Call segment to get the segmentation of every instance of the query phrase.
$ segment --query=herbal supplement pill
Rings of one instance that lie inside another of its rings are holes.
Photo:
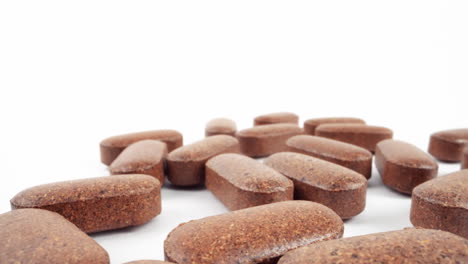
[[[463,152],[463,158],[462,165],[462,169],[468,169],[468,147],[465,147],[464,151]]]
[[[167,159],[168,178],[171,183],[178,186],[190,186],[202,184],[204,183],[205,175],[205,164],[207,160],[217,155],[225,153],[240,153],[239,143],[237,139],[233,137],[225,135],[215,135],[179,148],[168,154]]]
[[[334,239],[342,237],[343,231],[343,222],[332,210],[320,204],[307,201],[287,201],[258,206],[192,221],[180,225],[169,233],[164,245],[166,260],[181,264],[196,263],[200,264],[219,263],[236,263],[240,264],[263,263],[276,263],[277,259],[290,250],[319,241]]]
[[[362,212],[365,209],[367,181],[362,175],[351,170],[333,163],[302,154],[289,152],[280,152],[272,155],[265,159],[264,163],[289,178],[294,182],[294,195],[296,200],[310,200],[324,205],[332,209],[343,219],[348,219]]]
[[[206,164],[206,186],[225,206],[231,210],[236,210],[259,205],[289,200],[293,200],[293,182],[278,172],[263,164],[249,157],[238,154],[222,154],[210,159]]]
[[[225,118],[215,118],[217,119],[213,119],[206,124],[205,131],[205,135],[206,137],[216,135],[224,135],[235,136],[235,134],[237,130],[236,124],[233,120]]]
[[[164,161],[167,155],[167,148],[165,143],[155,140],[142,140],[130,145],[113,161],[109,167],[111,174],[144,174],[153,176],[160,181],[161,185],[164,183]]]
[[[59,213],[86,233],[90,233],[144,224],[159,214],[161,210],[160,182],[153,177],[146,175],[128,174],[59,182],[36,186],[25,190],[19,193],[10,201],[12,209],[27,208],[38,208],[53,211]]]
[[[100,145],[101,159],[103,164],[110,165],[115,158],[129,145],[136,142],[147,139],[159,140],[165,143],[169,152],[183,145],[183,140],[182,135],[178,131],[172,130],[152,130],[154,131],[149,131],[133,133],[121,135],[110,137],[101,141]]]
[[[302,135],[294,136],[287,140],[286,144],[288,148],[288,151],[301,153],[334,163],[351,169],[361,174],[368,179],[371,177],[372,163],[372,153],[365,149],[357,146],[339,141],[316,136]]]
[[[298,125],[298,122],[299,118],[296,114],[288,112],[276,112],[278,113],[273,113],[257,116],[254,120],[254,126],[263,125],[275,124],[282,123],[289,123]]]
[[[304,127],[305,133],[311,135],[315,135],[315,130],[319,125],[326,124],[350,123],[361,124],[366,124],[364,120],[358,118],[346,117],[333,117],[331,118],[323,118],[309,119],[304,122]]]
[[[155,260],[141,260],[137,261],[133,261],[124,263],[125,264],[171,264],[172,262],[161,261]]]
[[[429,153],[439,160],[451,162],[457,162],[461,160],[463,147],[468,146],[468,128],[463,129],[456,129],[448,130],[437,132],[431,135],[430,139],[429,148]]]

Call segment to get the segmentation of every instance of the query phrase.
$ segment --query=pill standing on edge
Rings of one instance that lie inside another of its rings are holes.
[[[205,164],[207,160],[217,155],[225,153],[240,153],[239,141],[235,137],[224,135],[215,135],[179,148],[169,153],[167,157],[167,170],[168,180],[173,184],[177,186],[191,186],[203,184],[205,180]]]
[[[371,177],[372,163],[372,153],[365,149],[355,145],[339,141],[316,136],[302,135],[292,137],[286,141],[288,151],[301,153],[334,163],[351,169],[361,174],[368,179]]]
[[[414,189],[412,195],[412,200],[410,218],[413,225],[417,227],[437,229],[448,231],[468,239],[468,170],[462,170],[445,176],[439,177],[421,184]]]
[[[292,124],[273,124],[271,125],[266,125],[258,126],[238,131],[236,134],[240,144],[241,152],[246,155],[252,157],[261,157],[270,155],[277,152],[287,151],[286,140],[293,136],[303,134],[303,129],[296,125]]]
[[[225,206],[231,210],[236,210],[259,205],[289,200],[293,200],[293,182],[276,171],[265,165],[249,157],[238,154],[222,154],[210,159],[206,164],[206,186]]]
[[[144,224],[159,214],[161,210],[160,183],[156,178],[146,175],[128,174],[67,181],[36,186],[25,190],[19,193],[10,201],[12,209],[29,208],[38,208],[57,212],[85,232],[90,233]]]
[[[384,127],[364,125],[362,124],[325,124],[317,127],[316,131],[316,135],[356,145],[364,148],[374,153],[375,149],[377,143],[383,140],[392,138],[393,134],[392,130]]]
[[[289,123],[298,125],[299,118],[296,114],[289,112],[277,112],[275,113],[271,113],[258,116],[254,118],[254,126],[263,125],[275,124],[282,123]]]
[[[358,118],[346,117],[332,117],[330,118],[321,118],[309,119],[304,122],[304,127],[305,133],[311,135],[315,135],[315,131],[318,126],[324,124],[330,124],[347,123],[366,124],[364,120]]]
[[[206,124],[205,131],[205,135],[206,137],[216,135],[224,135],[235,136],[235,134],[237,130],[236,124],[233,120],[225,118],[217,118],[211,120]]]
[[[397,140],[390,139],[381,141],[377,144],[375,156],[375,164],[381,176],[383,183],[387,186],[399,192],[411,194],[413,189],[418,185],[422,183],[437,177],[438,168],[438,164],[430,155],[411,144]]]
[[[110,262],[108,254],[100,245],[59,214],[45,210],[35,209],[20,209],[9,212],[0,215],[0,263],[18,263],[51,264],[58,263],[81,264],[87,264],[91,263],[100,264],[107,264]]]
[[[320,204],[308,201],[287,201],[248,208],[188,222],[180,225],[170,232],[164,243],[164,249],[166,260],[180,264],[197,263],[201,264],[218,263],[236,263],[240,264],[261,263],[276,263],[277,259],[285,253],[290,250],[316,242],[325,240],[334,239],[342,237],[344,227],[341,218],[330,209]]]
[[[468,127],[463,129],[456,129],[440,131],[432,134],[430,138],[429,148],[429,153],[432,154],[436,158],[442,161],[457,162],[461,160],[462,152],[463,148],[468,145]]]
[[[293,181],[294,185],[294,198],[298,200],[308,200],[322,204],[332,209],[343,219],[348,219],[360,213],[365,209],[366,199],[367,180],[360,174],[354,171],[336,164],[299,153],[285,152],[280,152],[272,155],[265,159],[264,164],[276,170]]]
[[[130,145],[113,161],[109,167],[111,174],[144,174],[153,176],[160,181],[161,185],[164,183],[164,161],[167,155],[167,148],[165,143],[155,140],[142,140]]]
[[[436,230],[408,228],[403,230],[386,232],[326,241],[314,244],[291,251],[283,256],[277,264],[318,264],[341,263],[351,264],[374,263],[403,263],[407,264],[416,263],[468,263],[468,241],[460,237],[447,232]]]
[[[462,169],[468,169],[468,146],[464,148],[463,154]]]
[[[158,140],[166,143],[169,152],[183,145],[183,139],[182,134],[177,131],[173,130],[155,130],[149,131],[139,132],[115,136],[107,138],[101,141],[100,146],[101,158],[101,162],[109,166],[119,154],[129,145],[136,142],[147,139]]]

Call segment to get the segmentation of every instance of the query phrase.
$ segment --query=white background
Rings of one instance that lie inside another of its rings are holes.
[[[144,130],[170,128],[182,131],[186,143],[201,139],[205,123],[213,117],[228,117],[237,121],[239,128],[250,127],[255,115],[277,111],[291,111],[301,115],[301,123],[308,118],[335,116],[354,116],[363,118],[370,124],[386,126],[394,130],[396,138],[411,142],[426,150],[430,133],[440,130],[468,126],[466,104],[468,85],[468,7],[466,1],[270,1],[202,1],[4,1],[0,1],[0,104],[1,130],[0,163],[1,167],[0,212],[9,211],[9,199],[24,188],[48,182],[107,175],[106,167],[100,164],[98,144],[101,139],[111,135]],[[181,191],[165,187],[162,192],[163,213],[144,226],[92,235],[108,251],[114,264],[142,258],[163,260],[163,241],[170,230],[182,222],[225,212],[225,208],[205,189]],[[368,188],[367,207],[363,213],[345,223],[345,236],[397,229],[409,226],[410,197],[385,189],[375,169]],[[459,170],[459,164],[441,164],[440,175]]]

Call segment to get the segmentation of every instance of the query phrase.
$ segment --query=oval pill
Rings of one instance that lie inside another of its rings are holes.
[[[224,135],[235,136],[235,134],[237,130],[236,124],[233,120],[225,118],[218,118],[211,120],[206,124],[205,131],[205,135],[206,137],[216,135]]]
[[[463,129],[458,129],[446,130],[438,132],[432,134],[430,138],[429,149],[429,153],[433,155],[436,158],[443,161],[456,162],[460,161],[462,156],[462,151],[465,146],[468,146],[468,127]]]
[[[77,264],[87,264],[91,263],[102,264],[107,264],[110,262],[108,254],[102,247],[91,238],[59,214],[45,210],[35,209],[21,209],[8,212],[0,215],[0,263],[19,263],[42,264],[62,263]]]
[[[462,165],[462,169],[468,169],[468,147],[465,147],[464,151],[463,152],[463,158]]]
[[[225,153],[240,153],[239,143],[237,139],[233,137],[225,135],[215,135],[179,148],[169,153],[167,157],[167,162],[168,178],[171,183],[178,186],[190,186],[202,184],[205,182],[205,164],[207,160],[217,155]]]
[[[177,131],[173,130],[155,130],[151,131],[146,131],[120,135],[107,138],[101,141],[100,146],[101,158],[101,162],[109,166],[119,154],[128,146],[133,143],[143,140],[149,139],[162,141],[162,142],[166,143],[168,151],[171,151],[178,147],[182,146],[183,142],[182,134]]]
[[[122,151],[122,153],[113,161],[109,167],[111,174],[144,174],[153,176],[160,181],[161,185],[164,183],[164,161],[167,155],[167,148],[165,143],[155,140],[143,140],[132,144]]]
[[[241,152],[246,155],[252,157],[261,157],[270,155],[277,152],[287,151],[286,142],[290,137],[303,134],[303,129],[293,124],[273,124],[271,125],[264,125],[246,129],[237,132],[236,135],[240,144]]]
[[[384,127],[372,126],[365,125],[361,124],[324,124],[317,127],[316,131],[316,135],[356,145],[366,149],[374,153],[375,149],[377,143],[383,140],[392,138],[393,134],[392,130]]]
[[[304,127],[305,133],[311,135],[315,135],[315,131],[318,126],[324,124],[332,124],[347,123],[366,124],[364,120],[358,118],[348,117],[332,117],[330,118],[321,118],[309,119],[304,122]]]
[[[438,168],[437,162],[428,154],[411,144],[397,140],[388,139],[382,141],[377,144],[375,156],[375,163],[384,184],[393,189],[402,193],[411,194],[413,189],[418,185],[434,178],[437,176]]]
[[[225,206],[231,210],[236,210],[259,205],[289,200],[293,200],[293,182],[276,171],[265,165],[249,157],[238,154],[222,154],[210,159],[206,164],[206,186]]]
[[[27,208],[38,208],[57,212],[85,232],[89,233],[145,224],[161,212],[160,182],[153,177],[146,175],[128,174],[59,182],[36,186],[25,190],[19,193],[10,200],[12,209]]]
[[[351,264],[374,263],[384,263],[388,264],[395,263],[407,264],[420,263],[468,263],[468,241],[458,236],[440,230],[417,229],[409,229],[345,238],[317,243],[291,251],[281,258],[278,264],[318,264],[341,263]]]
[[[414,189],[412,195],[412,201],[410,218],[413,225],[419,227],[444,230],[458,235],[463,237],[468,238],[468,170],[462,170],[445,176],[439,177],[421,184]]]
[[[351,170],[333,163],[302,154],[289,152],[283,152],[274,154],[265,159],[264,164],[271,167],[290,179],[294,182],[294,197],[298,200],[308,200],[322,204],[330,208],[334,211],[343,219],[348,219],[362,212],[365,208],[366,198],[367,181],[362,175]]]
[[[263,125],[276,124],[281,123],[285,123],[298,124],[299,119],[298,115],[295,114],[290,112],[278,112],[274,113],[271,113],[258,116],[254,118],[254,126]]]
[[[164,245],[166,260],[180,264],[193,263],[205,264],[212,263],[236,263],[240,264],[255,263],[273,263],[287,251],[319,241],[333,239],[341,237],[343,233],[343,222],[332,210],[322,205],[308,201],[287,201],[258,206],[192,221],[180,225],[169,233]]]
[[[368,179],[371,177],[372,163],[372,153],[365,149],[357,146],[339,141],[316,136],[302,135],[294,136],[287,140],[286,144],[288,148],[288,151],[301,153],[334,163],[346,167],[359,173]]]
[[[172,262],[161,261],[155,260],[141,260],[137,261],[133,261],[124,263],[125,264],[171,264]]]

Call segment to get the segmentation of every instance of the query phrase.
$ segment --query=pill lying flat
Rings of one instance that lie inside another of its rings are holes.
[[[129,174],[67,181],[41,185],[27,189],[19,193],[10,201],[12,209],[27,208],[38,208],[53,211],[59,213],[83,231],[89,233],[139,225],[147,222],[161,212],[160,182],[153,177],[146,175],[133,175]]]
[[[333,239],[341,237],[343,233],[343,222],[332,210],[322,205],[307,201],[286,201],[239,210],[216,216],[212,216],[182,224],[170,232],[164,244],[166,260],[180,264],[191,263],[236,263],[240,264],[255,263],[276,263],[277,259],[285,253],[290,250],[319,241]]]
[[[167,155],[167,148],[165,143],[155,140],[142,140],[130,145],[113,161],[109,167],[111,174],[144,174],[153,176],[160,181],[161,185],[164,183],[164,161]]]
[[[261,115],[254,118],[254,126],[263,125],[276,124],[281,123],[285,123],[298,124],[299,117],[296,114],[288,112],[276,112],[278,113],[273,113]]]
[[[216,135],[226,135],[235,136],[237,129],[236,123],[233,120],[225,118],[215,118],[217,119],[213,119],[206,124],[205,131],[205,135],[206,137]]]
[[[388,139],[382,141],[377,144],[375,156],[375,163],[384,184],[393,189],[403,193],[411,194],[412,190],[418,185],[434,178],[437,176],[438,168],[437,162],[428,154],[411,144],[397,140]]]
[[[444,230],[468,238],[468,170],[463,170],[451,174],[434,179],[419,185],[413,190],[412,197],[412,201],[410,218],[413,225],[419,227]]]
[[[357,118],[347,117],[334,117],[330,118],[323,118],[309,119],[304,122],[304,127],[305,133],[311,135],[315,135],[315,130],[319,125],[326,124],[352,123],[361,124],[365,124],[365,121],[361,119]]]
[[[235,137],[224,135],[215,135],[179,148],[171,152],[167,157],[167,162],[168,178],[171,183],[178,186],[190,186],[203,184],[205,180],[205,164],[207,160],[217,155],[225,153],[240,153],[239,142]]]
[[[107,252],[97,243],[91,238],[80,230],[74,225],[58,214],[50,211],[35,209],[22,209],[0,214],[0,263],[49,264],[59,264],[63,263],[76,264],[87,264],[91,263],[100,264],[106,264],[110,262]]]
[[[359,173],[368,179],[371,177],[372,163],[372,153],[365,149],[354,145],[334,140],[316,136],[302,135],[289,138],[286,142],[288,149],[288,151],[301,153],[334,163],[346,167]]]
[[[460,237],[444,231],[423,229],[405,229],[405,230],[386,232],[327,241],[318,243],[291,251],[281,258],[278,264],[317,264],[340,263],[352,264],[375,263],[399,263],[403,264],[424,263],[468,263],[468,241]]]
[[[468,128],[463,129],[456,129],[448,130],[437,132],[432,134],[430,138],[429,149],[429,153],[439,160],[451,162],[457,162],[461,160],[462,152],[463,148],[468,145]]]
[[[293,199],[293,182],[281,174],[267,166],[249,157],[238,154],[222,154],[210,159],[206,164],[206,186],[225,206],[231,210],[236,210],[264,204],[266,204]]]
[[[271,125],[264,125],[246,129],[237,132],[236,135],[240,144],[241,152],[246,155],[252,157],[261,157],[270,155],[277,152],[287,151],[286,140],[293,136],[303,134],[303,129],[293,124],[273,124]]]
[[[367,181],[362,175],[351,170],[333,163],[302,154],[289,152],[283,152],[274,154],[264,160],[264,164],[271,167],[290,179],[294,182],[294,198],[298,200],[308,200],[322,204],[334,210],[341,218],[346,219],[353,217],[363,211],[365,207],[366,197]]]
[[[468,169],[468,147],[465,147],[464,151],[463,152],[463,158],[462,165],[462,169]]]
[[[127,134],[110,137],[101,141],[100,145],[101,159],[103,164],[110,165],[119,154],[129,145],[136,142],[147,139],[158,140],[166,143],[168,151],[171,151],[178,147],[182,146],[183,142],[182,134],[177,131],[173,130],[154,130],[152,131],[147,131]]]
[[[171,262],[162,261],[154,260],[138,260],[140,261],[135,261],[123,263],[126,264],[171,264]]]
[[[365,148],[373,153],[375,149],[377,143],[383,140],[392,138],[393,134],[392,130],[384,127],[372,126],[365,125],[361,124],[326,124],[316,127],[316,135],[319,136],[337,140],[356,145]]]

